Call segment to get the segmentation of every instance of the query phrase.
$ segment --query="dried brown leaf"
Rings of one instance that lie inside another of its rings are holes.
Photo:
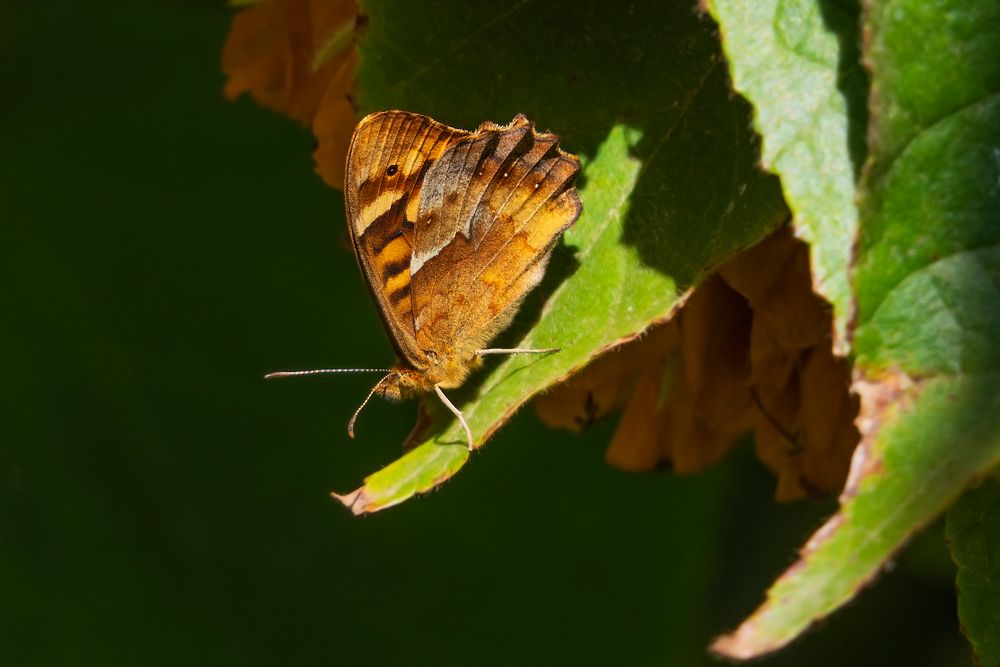
[[[661,384],[664,379],[664,368],[662,364],[650,364],[641,372],[633,393],[624,410],[606,454],[606,460],[612,465],[628,471],[639,472],[653,469],[663,462],[662,437],[657,427],[659,420],[659,401]]]
[[[228,78],[224,94],[232,100],[247,91],[262,105],[286,114],[313,130],[319,144],[314,156],[318,171],[328,184],[342,190],[344,159],[354,122],[354,111],[351,99],[358,57],[354,42],[358,26],[363,24],[354,0],[265,0],[240,11],[235,17],[223,52],[222,67]]]
[[[537,397],[533,402],[536,412],[543,423],[551,427],[580,431],[610,413],[625,408],[636,389],[638,380],[644,369],[661,368],[663,359],[678,344],[678,332],[676,324],[672,322],[654,327],[641,337],[606,352],[564,382]]]
[[[837,491],[843,484],[859,434],[854,424],[859,402],[849,391],[849,365],[833,354],[831,346],[832,315],[826,303],[812,292],[808,248],[785,228],[733,260],[700,285],[670,323],[659,330],[672,332],[668,337],[649,336],[612,351],[535,403],[541,418],[550,425],[579,430],[612,410],[624,410],[606,454],[610,464],[635,472],[665,466],[682,473],[696,472],[718,461],[743,434],[755,431],[757,456],[778,476],[777,499],[788,500]]]

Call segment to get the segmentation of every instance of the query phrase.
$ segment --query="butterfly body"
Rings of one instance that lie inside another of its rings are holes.
[[[435,386],[445,389],[452,389],[461,386],[472,371],[482,365],[482,357],[473,353],[465,356],[456,355],[434,360],[427,366],[416,368],[404,363],[398,363],[393,366],[376,393],[392,401],[401,401],[433,391]]]
[[[562,232],[577,219],[583,206],[573,185],[580,168],[579,159],[559,149],[556,135],[538,132],[522,114],[503,127],[486,121],[474,133],[452,128],[423,115],[401,111],[385,111],[366,116],[356,128],[347,155],[345,189],[348,227],[358,261],[399,360],[372,391],[394,401],[435,391],[469,430],[460,413],[440,391],[458,387],[482,361],[487,343],[509,324],[526,294],[540,282],[552,249]]]

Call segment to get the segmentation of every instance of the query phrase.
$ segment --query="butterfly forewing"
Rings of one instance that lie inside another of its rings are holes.
[[[345,184],[348,224],[357,258],[397,353],[413,367],[423,364],[424,353],[416,343],[411,290],[410,264],[412,255],[415,206],[425,174],[432,163],[452,145],[470,134],[447,126],[421,115],[399,111],[390,111],[369,115],[359,124],[353,136],[347,159]],[[413,214],[407,218],[408,208]]]

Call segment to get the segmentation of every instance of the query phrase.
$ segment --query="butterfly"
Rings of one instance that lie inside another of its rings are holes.
[[[352,136],[346,162],[345,193],[348,228],[355,254],[399,361],[389,369],[325,369],[271,373],[267,377],[373,370],[386,372],[357,409],[347,427],[351,437],[358,414],[375,393],[394,401],[434,392],[464,427],[470,451],[475,443],[463,415],[442,390],[459,387],[488,354],[551,353],[554,349],[488,348],[488,342],[509,325],[526,294],[540,282],[556,241],[581,213],[582,205],[574,184],[581,166],[578,158],[559,149],[557,135],[537,132],[531,122],[519,113],[507,126],[485,121],[473,132],[453,128],[420,114],[395,110],[370,114],[359,123]]]

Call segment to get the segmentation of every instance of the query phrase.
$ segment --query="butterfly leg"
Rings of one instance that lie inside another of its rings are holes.
[[[559,352],[561,348],[546,348],[542,349],[526,348],[488,348],[477,351],[476,355],[483,356],[497,354],[545,354]]]
[[[473,437],[461,411],[450,401],[439,386],[435,384],[434,389],[438,396],[444,404],[456,417],[465,431],[467,437],[468,449],[471,452],[474,448]]]

